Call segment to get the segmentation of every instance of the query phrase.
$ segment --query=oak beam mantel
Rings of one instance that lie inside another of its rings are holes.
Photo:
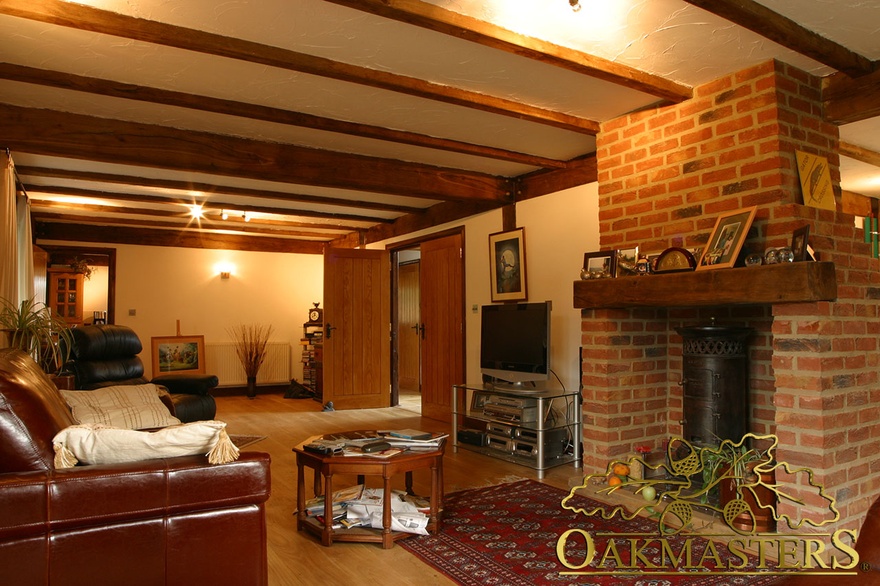
[[[826,301],[837,299],[837,283],[834,262],[800,262],[741,268],[709,270],[604,279],[574,281],[574,307],[582,309],[599,309],[653,307],[684,307],[738,305],[758,305]]]

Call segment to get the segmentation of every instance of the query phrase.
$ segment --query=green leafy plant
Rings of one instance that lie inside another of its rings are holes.
[[[65,321],[53,315],[48,306],[32,298],[22,302],[18,305],[6,299],[0,299],[0,327],[7,336],[7,345],[21,350],[27,353],[49,374],[58,374],[69,358],[72,345],[72,335]]]

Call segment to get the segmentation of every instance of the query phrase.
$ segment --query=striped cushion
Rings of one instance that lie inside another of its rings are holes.
[[[173,416],[159,398],[160,388],[154,384],[103,387],[99,389],[86,391],[60,391],[70,408],[74,419],[81,424],[100,424],[118,428],[139,430],[159,428],[181,424],[180,420]]]

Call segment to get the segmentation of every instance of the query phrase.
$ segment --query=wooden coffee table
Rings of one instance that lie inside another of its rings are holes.
[[[430,510],[428,530],[435,533],[439,531],[443,494],[443,458],[445,451],[445,440],[437,449],[404,451],[400,454],[382,459],[363,456],[322,455],[304,450],[303,446],[322,436],[314,436],[292,448],[296,458],[298,476],[297,481],[297,530],[305,530],[320,536],[323,546],[330,546],[334,541],[347,542],[378,542],[386,549],[391,548],[396,540],[405,538],[415,534],[391,531],[391,478],[405,472],[405,484],[407,493],[412,495],[412,472],[419,469],[430,469],[432,474],[430,501]],[[325,511],[332,511],[333,478],[335,474],[357,475],[359,484],[364,482],[364,476],[381,476],[383,480],[383,530],[362,527],[334,530],[332,515],[324,515],[323,526],[315,518],[306,516],[305,507],[306,498],[304,470],[307,466],[314,471],[314,495],[321,494],[320,477],[324,478],[323,494],[325,498]]]

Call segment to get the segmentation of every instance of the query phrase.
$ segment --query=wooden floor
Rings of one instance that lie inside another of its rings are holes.
[[[218,408],[217,419],[227,422],[228,433],[266,435],[267,439],[245,449],[270,453],[272,458],[272,495],[268,504],[268,547],[269,583],[274,586],[322,584],[326,586],[368,583],[375,580],[388,585],[443,585],[454,583],[398,546],[384,551],[379,544],[338,543],[326,548],[312,535],[297,532],[294,515],[296,498],[296,466],[291,447],[312,435],[358,429],[416,428],[432,431],[449,431],[448,424],[422,417],[418,412],[402,407],[368,410],[323,412],[320,403],[310,399],[286,399],[280,394],[260,394],[252,401],[243,396],[217,397]],[[491,485],[514,479],[537,477],[534,470],[464,450],[454,454],[449,447],[444,460],[444,488],[447,493],[466,488]],[[551,469],[542,482],[567,489],[571,479],[581,479],[581,471],[570,464]],[[430,471],[419,471],[414,474],[414,487],[418,494],[430,494]],[[355,483],[353,476],[347,483],[343,476],[338,485]],[[394,484],[395,488],[403,488],[403,477]],[[312,486],[310,474],[305,486]]]

